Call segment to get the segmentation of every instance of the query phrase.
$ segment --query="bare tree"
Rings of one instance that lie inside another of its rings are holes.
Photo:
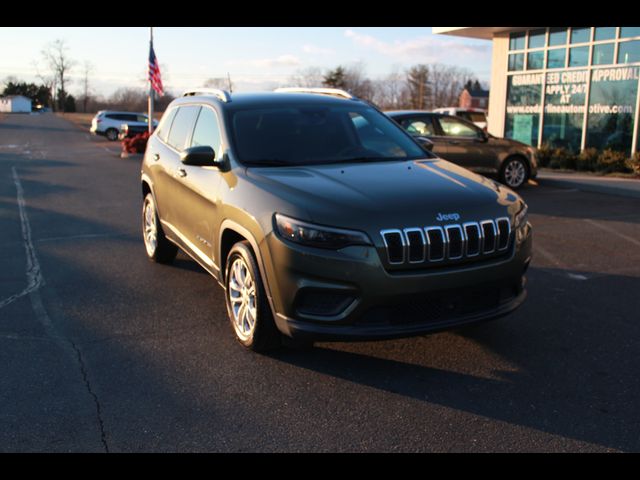
[[[323,85],[324,77],[322,70],[318,67],[310,67],[298,70],[297,72],[288,79],[287,86],[311,88]]]
[[[87,105],[89,100],[90,90],[89,77],[93,72],[93,65],[90,61],[86,60],[83,63],[83,71],[82,69],[83,77],[83,96],[82,94],[83,112],[86,113],[87,111]]]
[[[429,66],[424,64],[419,64],[407,69],[406,78],[411,108],[419,109],[423,109],[427,108],[427,98],[429,94],[429,77],[430,75]]]
[[[48,65],[54,79],[54,91],[59,92],[58,104],[64,112],[67,93],[65,87],[69,81],[68,74],[75,64],[75,61],[70,58],[67,53],[68,49],[64,40],[57,39],[46,46],[42,53],[45,63]]]
[[[396,65],[388,75],[373,82],[374,92],[372,101],[382,109],[401,109],[410,108],[411,104],[409,96],[409,91],[406,80],[406,76],[400,70]]]
[[[232,93],[234,84],[231,81],[230,76],[225,77],[216,77],[207,79],[204,83],[202,87],[209,88],[214,88],[218,89],[227,90]]]
[[[428,108],[435,108],[457,106],[460,94],[464,88],[465,84],[475,79],[473,73],[467,69],[439,64],[433,64],[429,66],[431,93]]]

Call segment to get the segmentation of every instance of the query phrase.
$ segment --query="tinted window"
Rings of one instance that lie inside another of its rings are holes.
[[[137,122],[138,120],[138,115],[134,114],[124,114],[123,116],[123,120],[130,122]]]
[[[604,44],[594,45],[593,50],[593,55],[592,64],[595,65],[613,64],[614,46],[613,42]]]
[[[511,33],[510,36],[509,50],[520,50],[525,48],[525,32],[519,32],[517,33]]]
[[[563,45],[567,43],[567,28],[551,28],[549,31],[549,46]]]
[[[312,104],[232,111],[231,118],[235,147],[241,161],[245,163],[298,165],[347,162],[356,159],[413,159],[426,157],[425,152],[391,120],[372,108],[359,105],[322,105]]]
[[[588,45],[581,47],[574,47],[569,50],[569,67],[573,67],[584,66],[588,65],[589,49]]]
[[[147,123],[147,115],[143,115],[139,114],[135,116],[135,121],[143,123]]]
[[[185,147],[188,139],[193,129],[194,123],[199,112],[200,106],[189,106],[179,107],[172,124],[167,143],[177,150],[182,151]]]
[[[594,39],[595,41],[606,40],[615,38],[616,32],[616,27],[595,27]]]
[[[173,119],[178,109],[174,108],[164,113],[158,126],[157,132],[157,136],[162,140],[166,142],[168,134],[170,130]]]
[[[544,51],[537,51],[533,52],[529,52],[527,58],[527,70],[533,70],[542,69],[544,66]]]
[[[540,29],[538,30],[534,30],[529,32],[529,39],[528,48],[537,48],[544,47],[546,42],[546,29]]]
[[[519,53],[517,54],[510,54],[508,58],[508,71],[514,71],[523,70],[524,64],[524,53]]]
[[[619,43],[618,50],[618,59],[617,63],[627,63],[640,62],[640,39],[635,41],[631,41],[623,42]]]
[[[434,136],[436,135],[435,131],[431,117],[421,117],[419,118],[411,118],[405,119],[401,121],[401,125],[411,134],[415,136]]]
[[[197,120],[192,139],[191,146],[211,146],[216,153],[218,154],[221,140],[218,123],[215,112],[209,108],[203,107],[201,110]]]
[[[441,117],[439,119],[440,125],[443,131],[446,136],[467,137],[472,137],[474,138],[479,136],[478,130],[470,125],[451,117]]]
[[[640,27],[620,27],[620,38],[626,38],[631,37],[640,36]]]
[[[591,30],[590,27],[573,27],[571,31],[571,38],[570,43],[584,43],[589,42]]]
[[[560,68],[565,68],[565,61],[566,49],[562,48],[560,49],[554,49],[548,51],[547,62],[547,69]]]

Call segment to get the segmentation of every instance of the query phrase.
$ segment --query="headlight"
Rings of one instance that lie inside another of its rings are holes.
[[[371,242],[366,234],[362,232],[340,229],[311,224],[276,213],[275,216],[275,221],[278,233],[284,239],[307,246],[330,249],[338,249],[353,245],[371,245]]]
[[[518,229],[526,225],[528,218],[528,206],[524,203],[523,202],[521,210],[516,214],[515,219],[515,229]]]

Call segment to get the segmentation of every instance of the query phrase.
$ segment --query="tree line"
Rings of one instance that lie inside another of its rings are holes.
[[[431,109],[458,105],[459,96],[464,88],[480,89],[480,82],[469,69],[441,64],[417,64],[405,69],[395,68],[383,78],[370,78],[363,63],[355,63],[324,70],[318,67],[311,67],[298,71],[288,79],[285,86],[314,87],[321,86],[344,89],[382,109]],[[41,52],[41,61],[34,64],[40,84],[22,82],[12,76],[5,79],[4,95],[22,95],[31,99],[35,103],[61,112],[95,112],[99,110],[116,110],[143,111],[147,109],[147,88],[122,87],[106,98],[93,93],[90,81],[94,65],[89,61],[79,62],[70,57],[65,41],[58,39],[46,45]],[[222,78],[210,78],[203,83],[203,87],[223,88],[232,91],[234,86],[229,75]],[[81,89],[77,99],[67,91],[71,82],[70,73],[79,68],[81,73],[80,82]],[[156,111],[162,112],[175,97],[166,92],[164,96],[156,99],[155,104]]]
[[[369,79],[362,62],[346,66],[340,66],[324,71],[316,67],[301,70],[289,78],[289,86],[312,87],[322,86],[343,89],[386,110],[397,109],[423,109],[430,110],[435,108],[457,106],[460,95],[465,87],[474,90],[482,88],[480,82],[470,70],[459,67],[440,64],[418,64],[403,70],[395,67],[387,76],[377,79]]]

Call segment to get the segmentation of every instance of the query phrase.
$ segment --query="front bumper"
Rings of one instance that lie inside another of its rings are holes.
[[[522,304],[526,297],[524,274],[531,259],[532,241],[530,224],[526,226],[526,232],[515,239],[510,256],[486,262],[434,269],[423,269],[391,273],[384,268],[374,247],[349,247],[339,251],[325,251],[292,244],[271,233],[265,239],[267,255],[263,255],[266,276],[277,326],[286,336],[311,340],[361,340],[403,337],[438,331],[494,318],[510,313]],[[319,311],[312,305],[315,298],[325,303],[325,311]]]

